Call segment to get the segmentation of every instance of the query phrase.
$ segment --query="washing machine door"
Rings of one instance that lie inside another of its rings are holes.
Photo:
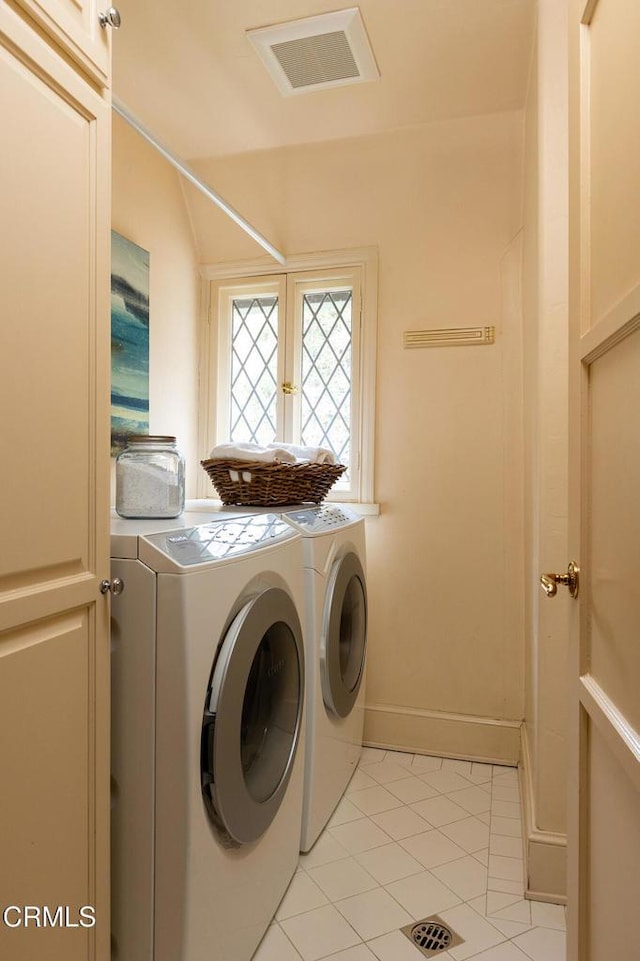
[[[224,637],[214,664],[205,704],[201,744],[201,784],[206,808],[213,823],[224,830],[236,843],[245,844],[257,840],[271,824],[285,795],[301,734],[304,691],[304,657],[301,625],[294,603],[284,590],[271,587],[250,600],[234,618]]]
[[[327,585],[320,649],[320,671],[323,699],[328,710],[338,717],[347,717],[355,704],[363,677],[365,663],[367,632],[367,600],[365,575],[358,556],[350,551],[335,562],[331,570]]]

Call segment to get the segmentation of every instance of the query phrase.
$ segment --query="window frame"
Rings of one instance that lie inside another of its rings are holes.
[[[350,390],[350,459],[349,470],[351,481],[348,491],[340,490],[338,484],[328,499],[347,500],[360,499],[362,460],[360,442],[361,433],[360,410],[362,403],[361,383],[362,367],[361,348],[363,317],[361,302],[362,277],[359,268],[343,267],[338,269],[293,272],[287,274],[287,313],[288,329],[285,336],[286,360],[285,370],[295,385],[302,385],[302,351],[297,348],[302,342],[303,314],[303,299],[305,294],[330,289],[335,290],[348,289],[352,291],[351,315],[351,348],[352,364]],[[289,406],[290,420],[284,420],[292,435],[300,437],[302,414],[302,393],[299,389],[291,398],[292,402]]]
[[[246,286],[235,280],[229,284],[225,283],[215,284],[216,295],[217,357],[215,375],[217,379],[215,426],[215,438],[223,437],[230,421],[231,372],[232,362],[231,354],[232,324],[219,324],[218,319],[222,311],[229,311],[230,304],[233,300],[246,294]],[[260,286],[253,289],[250,295],[255,297],[276,295],[279,299],[277,334],[278,340],[284,336],[286,344],[286,319],[282,314],[280,307],[286,300],[286,276],[282,275],[259,276]],[[280,385],[285,378],[285,357],[283,351],[278,350],[276,383]],[[283,405],[276,405],[276,432],[281,434],[285,429]]]
[[[246,289],[246,283],[254,278],[271,284],[270,294],[285,287],[284,298],[298,303],[297,291],[322,286],[319,281],[326,280],[326,286],[345,284],[355,274],[359,274],[359,283],[355,285],[352,313],[351,455],[352,483],[350,491],[332,491],[326,499],[357,504],[363,513],[378,513],[374,498],[375,387],[377,327],[377,249],[373,247],[288,257],[286,265],[275,270],[272,260],[268,258],[243,263],[206,266],[201,268],[202,290],[202,322],[199,373],[199,445],[204,459],[214,443],[221,442],[227,429],[229,402],[218,404],[218,396],[229,398],[230,327],[219,322],[221,306]],[[299,359],[292,363],[292,347],[301,337],[301,310],[295,313],[288,308],[278,316],[278,334],[284,333],[285,346],[278,363],[279,382],[296,377],[299,384]],[[293,404],[285,405],[286,430],[292,430],[297,416],[299,422],[300,400],[292,394]],[[215,500],[215,492],[202,470],[198,475],[197,497]]]

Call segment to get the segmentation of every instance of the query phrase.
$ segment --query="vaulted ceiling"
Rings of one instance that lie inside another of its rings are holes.
[[[186,160],[374,134],[442,119],[485,114],[522,108],[525,99],[536,0],[360,0],[359,6],[381,76],[376,81],[286,97],[280,93],[247,38],[246,30],[340,9],[332,0],[131,0],[117,0],[123,23],[114,37],[114,93],[143,124],[177,154]]]

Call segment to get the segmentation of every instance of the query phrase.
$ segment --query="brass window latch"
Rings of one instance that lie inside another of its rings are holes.
[[[294,385],[290,382],[283,382],[281,386],[282,392],[286,395],[292,395],[298,393],[298,387]]]

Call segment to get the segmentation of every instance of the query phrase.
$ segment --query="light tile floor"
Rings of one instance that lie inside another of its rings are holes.
[[[524,900],[519,788],[516,771],[512,768],[365,748],[358,768],[331,821],[311,851],[300,858],[299,868],[253,961],[424,961],[422,955],[398,929],[437,912],[464,940],[463,944],[437,956],[462,961],[565,961],[565,910],[560,906]]]

